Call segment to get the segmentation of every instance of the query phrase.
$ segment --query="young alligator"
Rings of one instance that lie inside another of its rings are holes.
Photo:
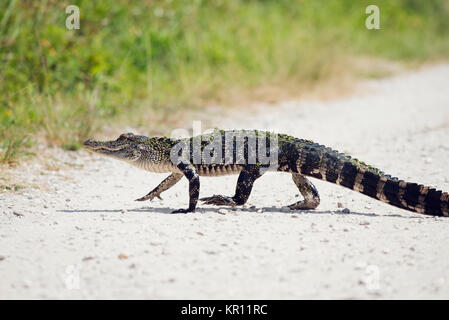
[[[449,216],[449,194],[420,184],[406,182],[390,176],[377,169],[349,156],[313,142],[286,135],[254,130],[233,130],[229,131],[217,130],[212,133],[184,139],[174,139],[163,137],[150,138],[129,133],[123,134],[116,140],[104,142],[88,140],[83,145],[90,151],[122,160],[145,170],[153,172],[172,172],[169,176],[150,192],[137,201],[152,200],[174,185],[184,176],[189,180],[189,208],[172,211],[185,213],[195,211],[199,196],[200,186],[199,176],[215,176],[231,174],[239,174],[235,193],[233,197],[218,195],[199,199],[207,204],[236,206],[245,204],[251,192],[254,183],[266,170],[292,173],[293,180],[304,199],[289,206],[290,209],[315,209],[320,203],[319,195],[315,187],[306,177],[307,176],[335,183],[400,208],[423,214],[438,216]],[[276,161],[267,164],[266,157],[276,155]]]

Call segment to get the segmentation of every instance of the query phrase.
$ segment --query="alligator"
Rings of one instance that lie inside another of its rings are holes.
[[[208,205],[229,206],[238,206],[246,203],[250,195],[254,182],[267,171],[273,171],[290,173],[303,199],[288,206],[291,210],[314,210],[320,203],[320,197],[317,190],[308,177],[324,180],[353,190],[396,207],[422,214],[437,216],[449,216],[449,194],[421,184],[407,182],[387,174],[350,156],[309,140],[300,139],[289,135],[257,130],[216,130],[211,133],[198,135],[193,137],[177,139],[165,137],[148,137],[131,133],[121,134],[116,140],[106,141],[86,140],[83,145],[90,151],[124,161],[147,171],[171,174],[150,192],[136,201],[152,200],[173,186],[185,176],[189,183],[189,208],[172,211],[175,213],[195,212],[198,200]],[[234,196],[215,195],[199,199],[200,185],[199,176],[218,176],[230,174],[239,174]]]

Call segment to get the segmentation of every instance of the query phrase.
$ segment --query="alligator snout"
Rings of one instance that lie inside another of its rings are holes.
[[[91,150],[96,148],[97,146],[97,142],[93,140],[89,139],[85,141],[84,140],[83,146],[89,149],[91,149]]]

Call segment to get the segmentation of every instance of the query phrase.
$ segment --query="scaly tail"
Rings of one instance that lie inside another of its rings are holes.
[[[377,169],[349,156],[310,141],[300,140],[295,143],[298,154],[298,158],[295,169],[302,174],[313,177],[340,185],[400,208],[423,214],[437,216],[449,216],[449,194],[421,184],[406,182],[390,176]]]

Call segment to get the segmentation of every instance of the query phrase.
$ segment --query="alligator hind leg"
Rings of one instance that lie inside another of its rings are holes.
[[[306,210],[315,209],[320,203],[320,198],[318,192],[315,187],[306,177],[302,175],[297,173],[293,173],[292,178],[298,188],[300,192],[304,198],[304,200],[296,202],[296,203],[289,205],[289,208],[293,210],[297,209],[300,210]]]
[[[260,170],[257,166],[253,165],[247,165],[240,173],[237,183],[235,194],[233,197],[219,195],[215,195],[210,197],[201,198],[200,200],[206,204],[217,205],[234,206],[241,205],[245,204],[249,197],[255,180],[261,176]]]

